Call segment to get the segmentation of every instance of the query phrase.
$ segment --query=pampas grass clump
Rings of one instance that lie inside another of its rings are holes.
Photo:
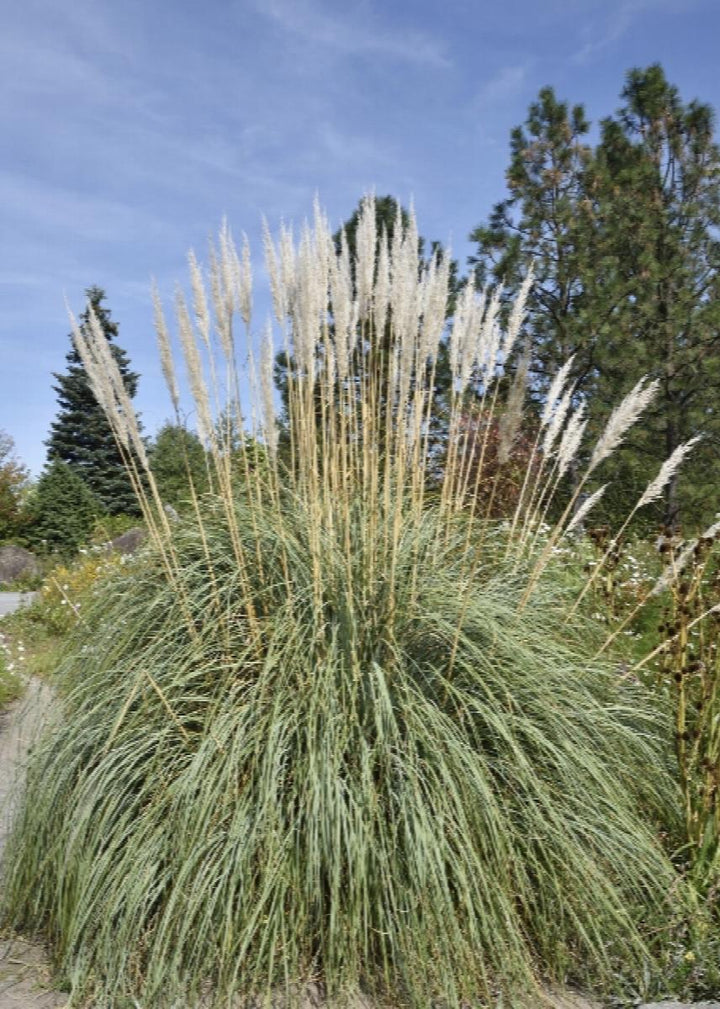
[[[650,957],[642,929],[666,903],[674,875],[644,820],[673,802],[652,715],[627,685],[621,689],[604,660],[589,662],[586,626],[562,623],[568,600],[547,575],[553,548],[571,520],[569,511],[539,545],[535,534],[554,478],[553,445],[537,441],[511,530],[502,540],[473,492],[486,446],[461,436],[469,389],[491,413],[497,407],[496,378],[510,358],[522,319],[521,304],[501,334],[496,300],[465,291],[455,315],[448,350],[453,379],[443,460],[428,437],[438,350],[444,332],[449,266],[446,258],[420,264],[414,222],[377,236],[373,203],[367,200],[360,220],[355,261],[344,240],[336,250],[322,214],[296,247],[287,231],[266,249],[282,343],[291,362],[288,381],[289,442],[278,447],[269,376],[275,350],[268,327],[255,371],[259,450],[229,453],[213,418],[243,415],[235,363],[234,315],[251,327],[249,255],[238,255],[225,229],[210,271],[210,295],[192,258],[193,311],[178,297],[178,328],[215,491],[194,502],[194,515],[171,530],[126,399],[97,333],[76,331],[77,345],[127,458],[151,535],[151,545],[136,572],[115,582],[84,617],[61,677],[64,718],[32,755],[26,795],[6,861],[5,917],[19,927],[45,930],[75,996],[104,1005],[228,1004],[229,998],[298,997],[307,983],[318,982],[330,1000],[365,995],[399,1006],[511,1004],[544,980],[610,985],[619,972],[644,969]],[[164,371],[176,406],[179,395],[168,331],[158,302],[156,315]],[[566,459],[569,449],[556,413],[564,393],[562,376],[544,420]],[[637,415],[629,404],[591,457],[593,468]]]

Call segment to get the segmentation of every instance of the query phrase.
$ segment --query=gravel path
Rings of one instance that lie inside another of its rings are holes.
[[[22,787],[24,763],[31,744],[52,710],[52,696],[49,687],[37,680],[30,680],[24,697],[10,706],[0,717],[0,856],[3,849],[12,820],[14,800]],[[17,937],[0,938],[0,1009],[56,1009],[67,1004],[67,996],[50,988],[51,972],[45,950],[39,945]]]
[[[31,592],[0,592],[0,617],[4,615],[12,612],[20,606],[30,603],[35,594]]]

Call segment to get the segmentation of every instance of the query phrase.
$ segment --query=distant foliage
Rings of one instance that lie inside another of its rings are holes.
[[[21,535],[24,524],[22,507],[29,483],[29,475],[25,466],[16,458],[14,442],[6,432],[0,430],[0,542],[14,538]]]

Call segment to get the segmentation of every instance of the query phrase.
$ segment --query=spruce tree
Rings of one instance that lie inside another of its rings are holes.
[[[72,554],[88,540],[101,509],[98,501],[86,484],[69,465],[56,460],[45,469],[33,491],[29,506],[30,529],[27,536],[35,546],[48,551]]]
[[[152,467],[162,501],[176,509],[186,507],[192,499],[191,483],[195,493],[199,496],[207,491],[209,485],[207,456],[201,441],[195,433],[178,424],[166,422],[158,432],[149,452]]]
[[[120,454],[108,422],[90,387],[87,375],[77,350],[73,346],[66,356],[67,370],[65,374],[53,373],[57,383],[53,387],[58,395],[60,410],[51,427],[50,436],[46,442],[49,462],[57,460],[64,462],[80,477],[109,514],[137,513],[137,503]],[[111,320],[110,312],[103,304],[106,295],[101,288],[94,286],[86,291],[88,306],[79,319],[82,328],[89,326],[89,309],[93,310],[108,340],[130,398],[135,395],[139,376],[131,371],[127,354],[113,342],[117,336],[119,326]]]

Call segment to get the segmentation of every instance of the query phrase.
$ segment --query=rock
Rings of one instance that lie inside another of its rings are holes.
[[[0,546],[0,584],[11,583],[21,578],[24,579],[37,577],[41,575],[41,566],[37,559],[30,551],[15,545]]]
[[[644,1004],[638,1007],[638,1009],[720,1009],[720,1002],[714,1001],[711,1002],[707,1001],[692,1003],[682,1003],[670,1000],[660,1002]]]
[[[110,550],[125,554],[133,554],[141,547],[145,540],[147,535],[145,529],[138,527],[134,527],[121,534],[110,542],[109,546]]]

